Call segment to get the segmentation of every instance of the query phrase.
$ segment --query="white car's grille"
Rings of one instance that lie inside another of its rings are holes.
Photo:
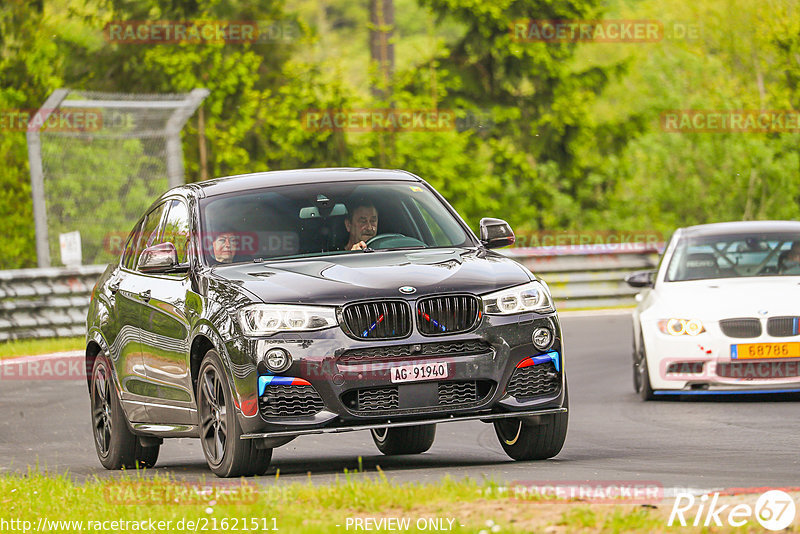
[[[733,318],[720,321],[720,326],[723,333],[727,336],[733,338],[752,338],[759,337],[762,332],[762,328],[761,323],[758,318]]]
[[[767,326],[767,331],[770,336],[777,337],[782,337],[797,336],[800,332],[800,317],[786,316],[784,317],[772,317],[768,319]]]

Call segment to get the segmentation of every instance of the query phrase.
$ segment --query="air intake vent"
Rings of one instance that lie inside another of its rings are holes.
[[[560,390],[561,384],[561,378],[552,362],[548,362],[520,368],[515,370],[505,392],[518,399],[526,399],[555,394]]]
[[[383,388],[363,389],[358,391],[357,396],[357,411],[381,411],[397,409],[399,404],[398,387],[387,387]]]
[[[418,344],[379,346],[366,348],[352,349],[344,352],[337,362],[342,363],[358,363],[368,361],[402,359],[425,357],[443,356],[487,354],[492,352],[492,346],[481,340],[468,340],[464,341],[450,341]]]
[[[731,319],[720,320],[720,325],[722,332],[727,336],[733,338],[755,338],[760,336],[762,332],[761,322],[756,318],[735,318]]]
[[[314,415],[324,409],[324,403],[312,385],[305,385],[289,386],[285,385],[267,385],[264,395],[259,398],[259,406],[262,416],[266,418],[279,417],[297,417]]]
[[[361,303],[346,306],[343,311],[343,319],[349,335],[358,339],[394,339],[406,337],[410,334],[411,328],[410,309],[404,301],[379,301],[381,302]]]
[[[476,297],[465,295],[454,295],[429,298],[418,301],[416,311],[418,327],[421,334],[429,336],[453,334],[470,330],[475,326],[480,316],[480,302]]]
[[[786,317],[773,317],[768,319],[767,326],[767,331],[770,336],[777,337],[783,337],[796,336],[800,334],[799,329],[799,320],[800,318],[788,316]]]
[[[494,388],[495,383],[489,380],[441,382],[429,385],[436,389],[436,396],[421,404],[416,397],[402,396],[399,388],[416,386],[420,384],[409,384],[398,386],[371,388],[347,391],[340,397],[343,403],[351,413],[358,415],[380,415],[432,413],[450,410],[458,410],[478,406],[484,403],[489,399]]]

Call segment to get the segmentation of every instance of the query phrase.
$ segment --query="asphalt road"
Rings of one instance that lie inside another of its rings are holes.
[[[669,487],[707,488],[793,486],[800,482],[800,421],[797,416],[800,399],[791,397],[725,400],[701,399],[641,402],[631,389],[630,316],[626,314],[595,316],[570,316],[563,319],[566,341],[566,364],[570,389],[570,416],[568,437],[563,451],[553,460],[534,462],[513,462],[503,453],[490,424],[468,422],[439,425],[433,449],[418,456],[384,457],[376,449],[367,431],[321,436],[304,436],[274,451],[271,475],[279,468],[281,480],[305,480],[309,474],[314,482],[326,482],[345,470],[357,469],[360,455],[366,472],[374,472],[378,466],[396,481],[432,481],[447,475],[504,482],[537,480],[654,481]],[[88,395],[84,381],[34,381],[2,380],[0,388],[0,473],[36,470],[68,474],[75,478],[120,476],[103,469],[95,455],[91,432]],[[154,472],[165,472],[189,480],[213,477],[206,467],[198,440],[166,440]]]

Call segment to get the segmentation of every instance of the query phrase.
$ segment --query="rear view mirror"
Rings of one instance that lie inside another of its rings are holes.
[[[636,288],[653,287],[654,283],[655,271],[650,270],[646,271],[640,271],[632,273],[625,278],[625,282],[630,286]]]
[[[322,216],[318,207],[314,206],[300,208],[299,217],[301,219],[305,219],[318,218]],[[341,203],[337,203],[325,217],[332,216],[339,216],[347,214],[347,209],[345,205]]]
[[[480,221],[480,239],[482,244],[487,248],[498,248],[512,245],[515,241],[515,235],[509,224],[504,220],[493,218],[482,218]]]

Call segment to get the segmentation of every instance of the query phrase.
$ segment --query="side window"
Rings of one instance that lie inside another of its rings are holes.
[[[128,269],[133,269],[133,260],[138,242],[142,221],[140,220],[134,227],[129,235],[122,255],[121,264],[124,267]]]
[[[168,204],[165,202],[160,205],[149,213],[146,217],[143,223],[142,230],[139,236],[138,244],[131,268],[135,268],[138,263],[139,256],[144,249],[155,244],[159,244],[159,234],[162,227],[160,224],[163,214]]]
[[[179,263],[185,263],[188,261],[187,252],[190,234],[189,229],[190,226],[188,209],[185,203],[179,200],[172,200],[169,211],[165,221],[162,242],[172,242],[177,250]]]

